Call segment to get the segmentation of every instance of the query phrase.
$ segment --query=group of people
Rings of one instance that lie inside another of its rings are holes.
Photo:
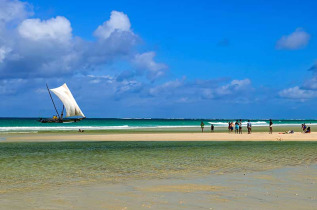
[[[233,132],[233,129],[235,129],[235,133],[238,134],[242,134],[242,121],[241,118],[239,122],[238,119],[235,123],[231,122],[228,122],[228,130],[229,132]],[[248,134],[251,134],[252,130],[252,125],[249,119],[247,125]]]
[[[235,129],[235,134],[242,134],[242,120],[240,119],[241,120],[236,120],[235,124],[232,120],[232,122],[228,122],[228,129],[229,133],[234,131]],[[306,126],[305,122],[302,126],[303,133],[311,133],[311,128]],[[250,121],[251,120],[248,120],[247,125],[248,134],[251,134],[252,130],[252,125]],[[269,134],[272,134],[273,132],[273,123],[271,119],[270,118],[269,125]],[[205,125],[203,121],[201,123],[201,127],[202,133],[204,130],[204,125]],[[295,132],[292,130],[288,131],[286,131],[282,134],[286,133],[289,134],[291,134]],[[214,126],[212,123],[210,127],[212,133],[213,131],[214,133]]]
[[[305,122],[303,125],[302,123],[302,129],[304,133],[310,133],[311,132],[311,128],[306,126]]]
[[[233,132],[233,129],[235,129],[235,134],[242,134],[242,121],[240,118],[240,121],[236,120],[235,124],[232,120],[232,122],[228,122],[228,130],[229,132]],[[247,125],[248,134],[251,134],[252,130],[252,125],[249,119]],[[269,133],[272,134],[273,130],[273,123],[271,119],[270,118],[269,127]],[[201,127],[202,133],[204,130],[204,125],[205,125],[203,121],[201,123]],[[214,130],[214,126],[215,125],[211,124],[211,132],[215,131]],[[310,131],[310,127],[308,127],[309,129],[309,133]]]

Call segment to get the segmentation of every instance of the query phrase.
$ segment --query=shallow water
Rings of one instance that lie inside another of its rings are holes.
[[[65,186],[83,183],[87,184],[94,183],[115,183],[141,180],[164,179],[178,179],[217,174],[247,173],[257,171],[262,171],[290,166],[297,166],[317,164],[317,142],[51,142],[49,143],[0,143],[0,193],[19,191],[27,191],[46,188],[52,186]]]

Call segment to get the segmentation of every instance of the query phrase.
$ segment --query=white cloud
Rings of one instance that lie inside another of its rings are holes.
[[[304,88],[306,89],[317,90],[317,77],[313,77],[310,79],[305,81],[303,85]]]
[[[23,2],[16,0],[0,0],[0,22],[8,22],[21,20],[33,14],[29,4],[25,2]]]
[[[149,89],[149,93],[152,95],[167,94],[165,93],[169,94],[174,91],[174,90],[183,86],[184,86],[185,78],[181,79],[183,80],[176,79],[176,80],[166,82],[161,85],[156,86]]]
[[[162,100],[167,99],[170,103],[175,102],[194,102],[207,100],[228,99],[231,103],[233,99],[239,98],[245,102],[251,100],[247,99],[253,94],[254,90],[251,85],[251,81],[249,79],[237,80],[233,80],[227,84],[220,85],[224,81],[211,80],[186,81],[186,78],[185,78],[168,81],[160,85],[154,86],[148,88],[148,95],[152,97],[159,98]],[[187,100],[180,100],[185,98]]]
[[[6,79],[4,80],[0,80],[0,95],[7,95],[14,94],[20,90],[21,86],[25,85],[27,82],[26,80],[22,79]]]
[[[246,79],[242,80],[235,80],[231,81],[231,83],[220,87],[216,89],[217,96],[218,95],[229,95],[238,91],[245,90],[247,90],[247,88],[250,88],[251,81],[249,79]]]
[[[138,37],[131,30],[131,25],[127,15],[120,12],[113,11],[108,21],[107,21],[95,31],[95,36],[100,36],[97,40],[91,41],[87,41],[73,35],[70,21],[64,17],[60,16],[45,20],[41,19],[33,19],[23,15],[24,18],[16,16],[11,18],[11,20],[20,19],[12,25],[11,22],[0,25],[0,95],[9,95],[33,91],[37,93],[41,92],[40,88],[47,82],[57,86],[67,80],[80,88],[80,84],[84,83],[93,90],[88,92],[95,92],[99,94],[101,89],[108,91],[101,91],[103,96],[118,100],[133,96],[145,97],[149,96],[148,91],[154,85],[144,77],[153,79],[163,75],[166,65],[154,61],[155,53],[151,52],[140,54],[135,47]],[[14,82],[23,83],[23,87],[16,85],[13,87]],[[123,76],[119,73],[123,70],[127,71]],[[137,80],[136,76],[142,77]],[[91,97],[90,93],[86,96]],[[118,75],[122,76],[121,80]]]
[[[167,66],[165,64],[161,63],[156,63],[154,60],[155,54],[156,56],[155,52],[145,52],[147,53],[137,54],[135,56],[134,61],[133,61],[136,67],[147,72],[147,74],[148,78],[152,79],[152,80],[160,77],[164,75],[166,70],[167,70]]]
[[[129,19],[127,15],[122,12],[114,11],[111,12],[110,20],[107,21],[98,27],[94,33],[95,36],[102,39],[106,39],[109,38],[112,33],[116,31],[130,31],[131,24]]]
[[[317,83],[316,68],[316,64],[314,64],[310,69],[309,67],[308,71],[313,71],[313,75],[307,78],[300,87],[298,86],[282,90],[278,93],[280,97],[284,98],[293,99],[297,99],[303,101],[304,101],[308,99],[316,98],[317,96]]]
[[[10,48],[7,48],[3,46],[4,47],[0,47],[0,63],[4,62],[4,58],[5,59],[7,55],[11,50]]]
[[[284,36],[279,40],[277,41],[276,48],[279,49],[288,49],[292,50],[299,49],[304,47],[308,44],[310,37],[310,35],[306,32],[301,29],[302,28],[297,28],[294,32],[288,35]]]
[[[48,20],[32,19],[27,19],[22,22],[18,27],[18,31],[21,36],[27,39],[35,41],[48,40],[55,40],[63,43],[67,42],[71,39],[72,35],[72,30],[71,25],[68,19],[64,18],[66,17],[57,16],[56,18],[52,18]]]
[[[4,27],[2,31],[0,26],[0,61],[3,65],[0,65],[0,78],[25,78],[30,77],[34,78],[45,77],[68,76],[80,73],[85,73],[105,65],[110,64],[118,60],[127,60],[131,64],[135,64],[129,59],[134,57],[136,53],[133,49],[136,43],[137,36],[129,31],[113,31],[110,37],[106,39],[99,39],[96,41],[86,41],[78,37],[73,37],[71,25],[69,21],[64,17],[59,16],[48,20],[32,19],[26,19],[19,24],[13,29]]]
[[[110,84],[114,82],[114,78],[112,76],[108,75],[97,76],[95,75],[88,75],[86,76],[90,79],[90,83],[98,84],[99,83],[103,82],[108,83]]]
[[[292,99],[309,99],[317,97],[317,91],[310,90],[306,90],[301,88],[297,86],[294,86],[296,87],[285,89],[283,90],[278,93],[280,97]]]
[[[122,94],[130,92],[138,92],[142,87],[142,83],[134,80],[129,80],[131,81],[124,80],[126,81],[122,81],[119,86],[116,87],[116,94]]]

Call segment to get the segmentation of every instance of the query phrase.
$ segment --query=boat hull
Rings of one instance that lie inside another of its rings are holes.
[[[85,118],[71,119],[62,119],[64,120],[56,119],[58,120],[54,119],[50,118],[51,119],[39,119],[38,121],[42,123],[73,123],[81,121],[83,119]]]

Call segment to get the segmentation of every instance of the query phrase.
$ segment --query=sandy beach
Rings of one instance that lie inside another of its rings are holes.
[[[276,132],[272,134],[268,134],[267,132],[257,132],[250,134],[219,133],[203,132],[205,133],[120,133],[112,134],[75,133],[44,133],[10,134],[0,134],[1,142],[25,142],[68,141],[317,141],[317,132],[313,132],[309,134],[305,134],[298,132],[291,134],[283,134]]]

